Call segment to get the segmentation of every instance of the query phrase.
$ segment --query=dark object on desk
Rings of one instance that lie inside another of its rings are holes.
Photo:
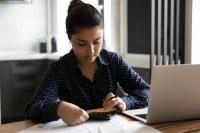
[[[40,53],[46,53],[47,51],[47,45],[45,41],[41,41],[43,42],[40,42]]]
[[[57,41],[55,37],[52,37],[51,40],[51,47],[52,47],[51,51],[52,53],[57,52]]]
[[[88,113],[89,115],[89,120],[110,120],[112,115],[111,113],[103,112],[90,112]]]

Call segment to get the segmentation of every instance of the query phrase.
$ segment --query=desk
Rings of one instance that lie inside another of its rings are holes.
[[[149,126],[151,126],[165,133],[200,133],[200,119],[196,119],[198,120],[187,120],[183,121],[171,122],[155,124],[149,124]],[[6,124],[2,124],[0,127],[0,133],[5,133],[3,132],[10,133],[11,133],[19,131],[30,127],[36,124],[31,121],[27,120],[25,121],[15,122]],[[136,121],[135,119],[127,117],[123,115],[117,114],[119,115],[128,121]],[[88,112],[95,111],[100,112],[104,112],[106,111],[101,108],[101,109],[95,109],[86,111]]]
[[[157,124],[151,124],[149,125],[159,130],[164,132],[165,133],[188,133],[190,132],[195,133],[199,133],[200,131],[200,120],[192,120],[188,121],[184,121],[172,122]],[[19,121],[21,122],[17,122],[6,124],[4,124],[0,126],[0,133],[5,133],[3,132],[10,133],[11,133],[19,131],[25,129],[34,125],[36,124],[30,121]],[[130,121],[134,121],[135,120],[129,119]]]

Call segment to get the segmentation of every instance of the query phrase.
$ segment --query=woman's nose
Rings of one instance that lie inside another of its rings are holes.
[[[93,44],[90,44],[88,50],[89,53],[92,54],[94,53],[94,48]]]

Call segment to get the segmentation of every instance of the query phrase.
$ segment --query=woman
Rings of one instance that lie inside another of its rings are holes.
[[[102,48],[103,38],[103,22],[101,14],[91,5],[78,0],[72,0],[68,10],[68,15],[66,19],[66,28],[68,37],[72,45],[72,50],[67,54],[51,65],[39,87],[36,91],[33,98],[26,108],[26,118],[38,122],[46,122],[56,120],[60,118],[69,125],[74,125],[82,123],[88,120],[89,116],[86,110],[98,108],[110,109],[117,106],[122,111],[130,109],[146,107],[149,96],[149,85],[118,55],[116,53],[110,52]],[[118,82],[127,94],[127,96],[112,98],[116,93],[117,87]]]

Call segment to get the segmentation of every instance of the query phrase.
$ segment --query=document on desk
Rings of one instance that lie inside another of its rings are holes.
[[[59,132],[60,133],[64,132],[75,133],[134,133],[147,133],[145,132],[152,133],[160,133],[160,131],[152,127],[146,125],[137,121],[128,121],[122,117],[117,115],[114,115],[111,120],[107,121],[88,121],[85,123],[79,125],[73,126],[69,126],[66,124],[60,119],[57,121],[55,121],[43,124],[38,124],[26,129],[19,132],[17,133],[48,133],[55,133]]]

